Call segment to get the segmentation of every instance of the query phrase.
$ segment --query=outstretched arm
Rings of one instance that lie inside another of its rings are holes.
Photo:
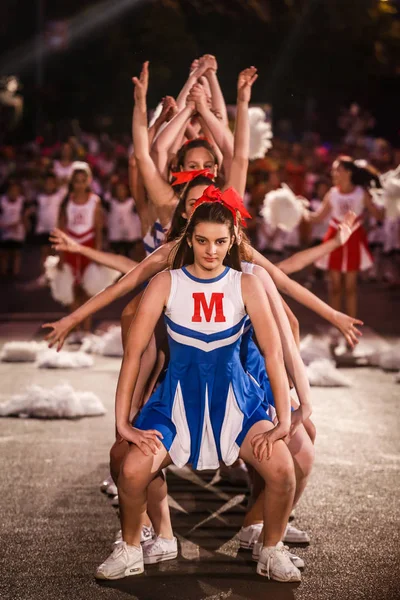
[[[88,317],[130,291],[136,288],[167,267],[169,254],[175,243],[164,244],[117,282],[110,286],[91,298],[84,304],[75,311],[69,315],[56,322],[45,324],[41,327],[53,329],[45,338],[49,343],[49,348],[57,344],[57,350],[61,349],[66,338],[70,331],[78,324]]]
[[[316,246],[294,254],[286,259],[276,264],[284,273],[289,274],[299,271],[336,249],[347,242],[352,233],[354,224],[356,217],[355,213],[349,211],[346,215],[342,223],[338,227],[338,231],[335,237],[327,241]]]
[[[220,116],[225,127],[228,127],[228,118],[226,106],[223,94],[217,76],[217,70],[218,66],[215,57],[211,55],[204,55],[205,63],[208,67],[204,74],[208,81],[210,87],[212,99],[212,107]]]
[[[324,198],[318,211],[315,212],[307,211],[304,212],[304,216],[305,220],[311,224],[316,224],[320,223],[325,220],[331,211],[330,192],[328,191]]]
[[[158,320],[162,313],[168,297],[170,286],[170,273],[166,272],[155,277],[149,285],[141,301],[135,318],[130,328],[119,377],[116,394],[115,412],[117,429],[122,438],[139,446],[142,451],[147,455],[152,452],[156,453],[160,443],[157,438],[163,436],[158,432],[153,430],[144,432],[136,429],[130,424],[130,417],[132,407],[136,415],[140,407],[131,405],[133,395],[139,372],[141,358],[149,343]]]
[[[276,286],[280,292],[288,295],[311,310],[315,312],[339,329],[344,336],[351,347],[354,347],[358,342],[357,336],[362,335],[355,325],[363,325],[362,321],[348,316],[340,312],[335,310],[305,288],[285,275],[282,271],[257,251],[249,247],[254,262],[265,269],[272,278]]]

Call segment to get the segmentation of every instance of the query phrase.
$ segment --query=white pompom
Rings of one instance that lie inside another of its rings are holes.
[[[300,355],[306,366],[317,360],[324,359],[328,360],[332,359],[331,341],[328,336],[316,336],[309,334],[303,338],[300,343]]]
[[[398,165],[396,169],[386,172],[379,177],[382,188],[373,187],[369,189],[374,201],[377,205],[385,207],[385,216],[390,219],[395,219],[400,216],[400,165]]]
[[[149,123],[149,127],[152,127],[157,119],[160,116],[163,109],[163,104],[164,103],[160,102],[154,111]]]
[[[27,387],[24,392],[15,395],[5,402],[0,402],[0,417],[14,416],[27,417],[52,418],[77,418],[87,416],[92,416],[103,415],[106,411],[101,401],[96,395],[91,392],[85,392],[75,391],[68,383],[64,383],[58,385],[51,389],[46,389],[38,385],[32,385]]]
[[[48,256],[45,261],[44,265],[45,269],[45,274],[50,286],[52,297],[57,301],[66,306],[71,305],[74,299],[73,294],[74,278],[71,266],[68,264],[64,264],[60,270],[57,266],[60,260],[60,256]]]
[[[267,224],[274,228],[278,228],[284,231],[291,232],[298,226],[303,217],[305,204],[304,200],[297,197],[287,185],[283,184],[281,188],[270,192],[265,196],[261,213]]]
[[[0,356],[0,360],[4,362],[35,362],[38,354],[38,352],[45,350],[47,346],[46,342],[24,341],[13,341],[11,342],[7,342],[3,347]]]
[[[94,263],[90,263],[84,273],[82,279],[82,287],[89,296],[94,296],[105,288],[112,284],[121,274],[119,271],[100,265]]]
[[[122,357],[123,355],[122,339],[121,334],[121,328],[117,326],[111,326],[107,332],[101,335],[97,335],[93,334],[85,337],[81,347],[81,351],[101,355],[115,357]]]
[[[270,123],[265,121],[265,113],[263,109],[259,107],[252,107],[248,109],[248,114],[250,131],[249,154],[249,159],[254,160],[259,158],[263,158],[268,151],[272,146],[271,140],[273,136],[271,125]]]
[[[58,352],[53,349],[47,349],[47,350],[39,353],[38,358],[38,362],[37,364],[39,368],[62,368],[71,369],[92,367],[94,363],[93,358],[89,356],[84,352],[81,351],[75,352],[62,351]]]
[[[351,385],[351,383],[347,377],[336,368],[334,362],[327,359],[320,359],[312,362],[305,368],[308,376],[309,382],[311,386],[328,387],[347,387]]]

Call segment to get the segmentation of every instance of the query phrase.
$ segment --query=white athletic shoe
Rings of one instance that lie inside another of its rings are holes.
[[[143,552],[144,564],[152,564],[169,560],[175,559],[178,553],[177,540],[175,537],[171,540],[158,536],[153,539],[143,544]]]
[[[142,525],[141,536],[141,544],[143,544],[152,540],[155,534],[154,530],[152,526],[149,527],[144,525],[143,527]],[[113,549],[119,544],[123,542],[122,534],[122,530],[121,529],[116,532],[114,541],[112,545],[112,549]]]
[[[111,500],[111,505],[118,508],[119,506],[119,499],[118,495],[115,495]]]
[[[106,490],[106,494],[109,496],[114,496],[118,495],[118,491],[117,487],[113,481],[112,480],[108,486],[107,486]]]
[[[111,475],[109,476],[101,482],[100,489],[101,492],[106,493],[106,491],[110,484],[114,482],[113,481]]]
[[[307,532],[298,529],[292,525],[288,524],[285,531],[284,536],[282,541],[285,543],[310,543],[310,538]]]
[[[305,566],[304,560],[294,554],[290,552],[288,547],[284,546],[285,549],[293,564],[299,569],[303,569]],[[263,545],[262,542],[256,542],[254,546],[252,554],[252,559],[257,563],[260,557]]]
[[[139,547],[127,545],[125,542],[122,542],[116,546],[111,554],[97,569],[95,575],[96,579],[108,579],[113,580],[123,578],[128,576],[140,574],[144,572],[143,554],[141,546]]]
[[[240,548],[247,549],[252,549],[259,538],[261,532],[263,528],[263,523],[258,523],[246,527],[242,527],[239,533],[239,538]]]
[[[279,542],[276,546],[264,547],[263,546],[257,566],[257,572],[259,575],[267,577],[271,579],[283,582],[296,582],[301,581],[301,574],[299,570],[292,562],[282,542]]]

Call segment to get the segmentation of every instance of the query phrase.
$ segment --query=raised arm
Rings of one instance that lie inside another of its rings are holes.
[[[161,176],[150,155],[149,148],[149,142],[147,124],[147,110],[146,97],[148,85],[148,62],[145,62],[139,79],[134,76],[133,81],[135,88],[135,103],[133,113],[133,141],[135,157],[142,176],[144,185],[151,201],[157,211],[167,208],[169,213],[178,201],[172,188]],[[161,221],[163,216],[161,213],[160,219]]]
[[[177,101],[178,110],[181,110],[185,107],[187,98],[189,91],[202,75],[204,74],[208,67],[203,59],[195,59],[192,64],[190,70],[189,76],[177,98],[176,103]]]
[[[253,262],[264,268],[272,278],[276,286],[280,292],[288,295],[325,319],[341,331],[349,345],[353,348],[358,342],[357,336],[363,335],[356,327],[356,325],[363,325],[363,322],[335,310],[305,288],[285,275],[282,271],[257,251],[253,248],[249,247]]]
[[[232,158],[233,154],[233,137],[220,120],[213,113],[209,105],[204,87],[200,83],[196,83],[190,90],[189,99],[195,102],[197,111],[209,130],[215,142],[220,149],[224,157]]]
[[[205,64],[207,65],[207,69],[204,74],[208,81],[210,87],[212,99],[212,108],[220,115],[223,125],[228,128],[228,116],[224,97],[218,80],[217,73],[218,65],[215,57],[211,55],[205,55]]]
[[[122,438],[137,445],[147,456],[152,452],[156,453],[160,443],[156,437],[162,438],[161,434],[154,430],[143,432],[132,427],[130,420],[131,411],[138,412],[140,406],[132,406],[132,399],[138,376],[141,358],[149,343],[158,320],[162,313],[167,300],[170,288],[170,275],[168,271],[155,277],[149,285],[140,303],[137,314],[130,328],[117,386],[115,408],[116,426],[118,432]]]
[[[177,113],[160,133],[157,137],[152,147],[151,153],[154,154],[154,160],[160,172],[165,175],[171,148],[178,137],[182,135],[182,130],[185,131],[188,124],[194,111],[194,103],[190,103],[184,107],[181,111]]]
[[[243,197],[245,192],[249,157],[249,148],[250,132],[248,114],[248,109],[251,96],[251,89],[258,76],[257,71],[255,67],[250,67],[239,74],[237,89],[237,109],[234,140],[234,154],[229,179],[227,183],[228,187],[234,187],[239,194]]]
[[[352,233],[356,217],[355,212],[349,211],[345,216],[344,220],[338,227],[338,231],[335,237],[328,241],[320,244],[316,246],[294,254],[286,259],[276,264],[284,273],[289,274],[299,271],[329,253],[333,251],[347,242]]]
[[[53,329],[45,338],[49,343],[49,348],[57,344],[57,350],[61,349],[66,337],[73,328],[89,316],[95,313],[109,304],[119,297],[123,296],[143,283],[147,281],[156,274],[165,269],[168,265],[168,257],[174,242],[168,244],[164,244],[118,281],[91,298],[84,304],[75,311],[69,315],[56,322],[45,324],[41,327]]]
[[[278,328],[283,351],[283,357],[285,366],[288,373],[295,386],[302,409],[302,416],[303,420],[307,419],[311,414],[310,387],[304,364],[302,360],[283,305],[282,300],[272,279],[263,267],[255,266],[253,272],[261,282],[266,293]]]

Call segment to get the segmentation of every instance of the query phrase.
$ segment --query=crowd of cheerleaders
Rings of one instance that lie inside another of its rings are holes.
[[[177,541],[172,532],[163,468],[172,462],[179,467],[189,464],[196,469],[215,469],[244,461],[250,474],[252,499],[239,535],[241,547],[252,549],[259,574],[280,581],[300,581],[303,561],[288,551],[284,541],[309,541],[307,534],[288,525],[289,516],[306,487],[314,459],[315,427],[312,423],[309,384],[299,352],[299,323],[278,292],[286,293],[330,322],[343,334],[350,348],[358,341],[355,297],[349,316],[328,305],[286,275],[325,257],[332,273],[352,276],[369,257],[360,217],[365,206],[376,215],[378,210],[365,190],[362,170],[348,157],[341,158],[332,166],[335,185],[326,196],[320,213],[308,218],[323,218],[328,207],[334,214],[326,242],[273,265],[249,244],[244,228],[249,215],[242,202],[247,174],[249,139],[248,107],[257,72],[253,66],[240,73],[237,86],[237,117],[233,136],[227,126],[226,110],[216,76],[215,59],[207,54],[195,66],[178,99],[179,112],[158,132],[147,125],[148,63],[144,63],[140,78],[134,78],[133,140],[135,157],[130,161],[132,194],[137,199],[144,198],[140,210],[147,227],[144,239],[148,256],[138,264],[123,256],[103,252],[94,245],[96,202],[91,200],[89,171],[83,167],[73,172],[73,190],[64,206],[63,227],[53,232],[53,245],[74,268],[76,297],[70,314],[57,322],[45,324],[49,344],[60,349],[69,333],[102,307],[133,290],[134,295],[121,317],[124,354],[116,395],[116,440],[110,452],[111,475],[118,489],[122,533],[111,555],[96,569],[97,579],[115,579],[143,572],[145,565],[177,557]],[[122,278],[85,302],[80,282],[91,260],[125,273]],[[157,154],[152,152],[155,134],[159,141]],[[290,387],[296,390],[297,399],[290,398]]]

